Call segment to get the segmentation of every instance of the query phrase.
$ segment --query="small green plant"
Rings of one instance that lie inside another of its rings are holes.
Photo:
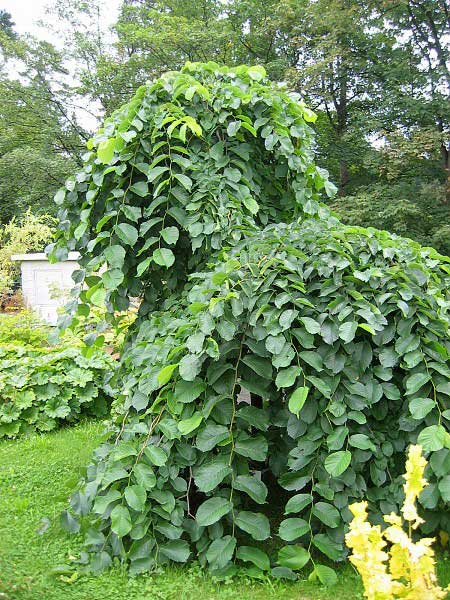
[[[15,345],[1,345],[0,350],[0,437],[11,437],[36,431],[49,431],[65,423],[75,422],[84,414],[102,417],[107,416],[112,392],[109,382],[115,370],[115,361],[101,350],[97,350],[89,359],[83,356],[81,349],[75,347],[35,348]]]
[[[50,328],[45,325],[40,318],[31,311],[27,310],[22,310],[17,313],[11,314],[0,314],[0,347],[8,344],[38,347],[48,345]]]

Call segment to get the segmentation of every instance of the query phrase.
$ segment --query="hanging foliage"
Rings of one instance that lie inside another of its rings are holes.
[[[62,259],[70,249],[82,252],[81,266],[63,327],[90,311],[90,305],[106,302],[112,320],[115,310],[126,310],[131,297],[141,297],[139,317],[131,327],[122,358],[110,438],[97,450],[84,482],[61,519],[67,530],[85,532],[85,543],[94,571],[109,567],[115,557],[127,562],[135,573],[168,561],[185,562],[195,557],[217,575],[232,575],[238,566],[291,578],[310,561],[313,551],[336,561],[345,557],[344,538],[349,503],[367,497],[375,514],[397,509],[402,499],[402,472],[406,446],[417,441],[431,454],[429,485],[422,499],[430,528],[449,529],[448,514],[439,509],[449,500],[450,456],[450,405],[448,260],[428,248],[377,230],[343,226],[320,203],[320,192],[335,193],[325,171],[313,165],[311,123],[315,117],[295,96],[267,82],[262,67],[229,69],[210,63],[189,65],[140,89],[133,100],[110,118],[91,144],[84,169],[59,194],[61,229],[53,254],[54,259]],[[311,577],[330,584],[334,572],[314,560]],[[272,536],[277,550],[269,552],[264,543]],[[95,274],[105,262],[108,268],[100,275]]]

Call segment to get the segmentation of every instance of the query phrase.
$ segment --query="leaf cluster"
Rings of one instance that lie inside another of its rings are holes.
[[[4,344],[0,349],[0,437],[11,437],[36,431],[50,431],[66,423],[76,422],[82,414],[103,417],[108,414],[112,391],[109,381],[115,370],[115,361],[99,349],[88,358],[84,357],[81,349],[76,347],[38,347]]]

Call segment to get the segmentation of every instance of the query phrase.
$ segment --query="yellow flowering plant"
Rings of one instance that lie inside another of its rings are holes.
[[[373,527],[367,520],[367,501],[355,503],[349,507],[354,517],[350,524],[350,528],[346,536],[346,543],[352,552],[350,560],[362,577],[366,597],[370,600],[385,600],[397,598],[412,600],[436,600],[447,597],[450,587],[443,589],[438,585],[435,572],[434,552],[432,548],[433,538],[423,538],[413,542],[412,533],[423,521],[417,513],[416,504],[417,499],[428,482],[423,476],[427,462],[422,454],[422,446],[413,444],[409,449],[404,484],[405,499],[401,510],[402,516],[392,513],[383,517],[388,525],[383,531],[379,525]],[[407,524],[407,532],[403,525]]]

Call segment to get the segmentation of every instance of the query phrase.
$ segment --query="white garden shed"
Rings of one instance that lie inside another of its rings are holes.
[[[66,293],[73,287],[72,273],[79,268],[78,262],[79,254],[71,251],[66,261],[51,264],[44,253],[18,254],[11,256],[11,260],[21,262],[21,283],[24,300],[27,307],[36,311],[49,325],[56,325],[58,314],[58,308],[67,301]]]

